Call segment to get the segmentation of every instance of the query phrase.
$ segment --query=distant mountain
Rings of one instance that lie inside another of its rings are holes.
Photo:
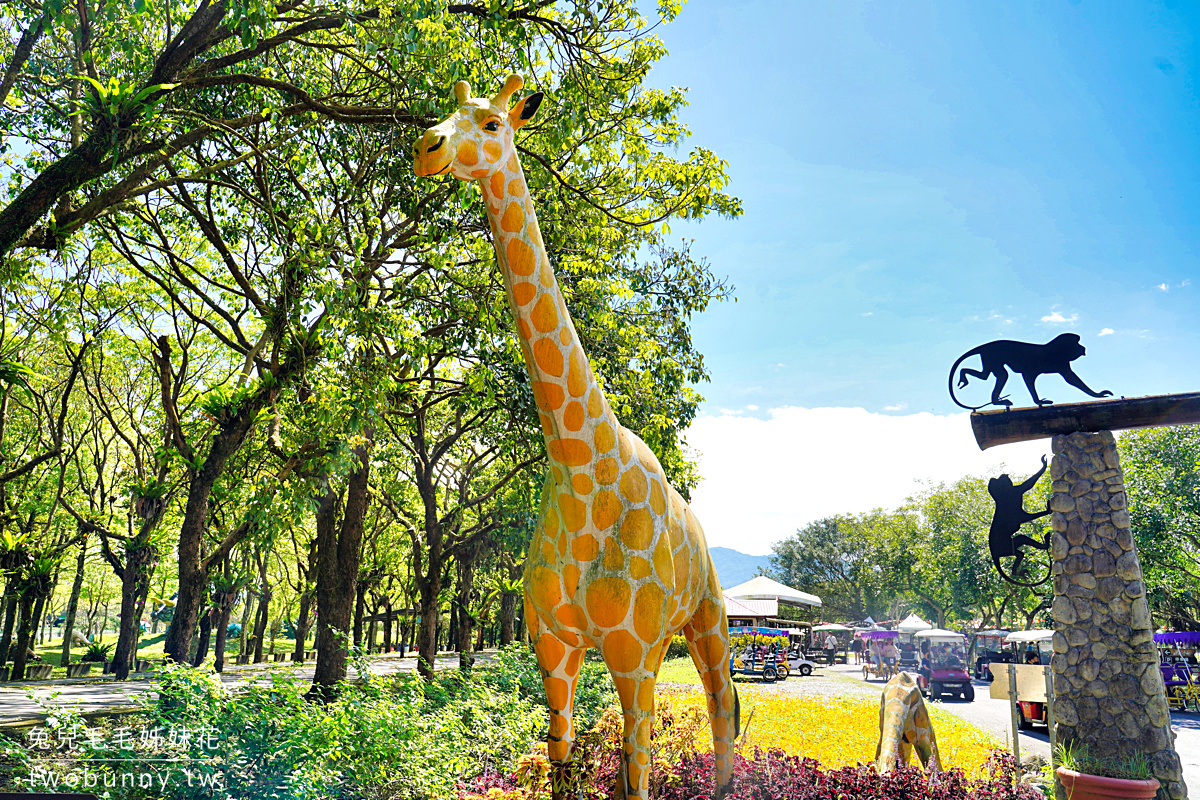
[[[766,571],[770,566],[769,556],[757,556],[745,554],[730,548],[720,547],[709,547],[710,554],[723,589],[731,588],[751,579],[758,574],[759,567]]]

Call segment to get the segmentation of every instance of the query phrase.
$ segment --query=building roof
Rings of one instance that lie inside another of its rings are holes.
[[[819,607],[823,604],[818,596],[794,589],[765,576],[760,575],[750,580],[724,591],[724,595],[740,600],[774,600],[785,605]]]
[[[759,619],[774,618],[778,616],[778,603],[773,600],[737,599],[726,594],[723,596],[727,618],[754,618]]]

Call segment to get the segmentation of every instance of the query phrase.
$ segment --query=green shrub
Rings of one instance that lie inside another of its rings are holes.
[[[80,662],[102,662],[108,659],[112,647],[112,643],[107,644],[91,643],[80,657]]]
[[[526,643],[516,642],[501,648],[491,662],[479,669],[480,678],[498,693],[505,694],[515,691],[523,698],[544,709],[547,702],[540,670],[531,648]],[[587,731],[596,723],[605,708],[617,702],[615,687],[603,661],[584,658],[575,692],[574,721],[579,732]]]
[[[690,658],[690,652],[688,648],[687,641],[685,637],[681,635],[675,635],[672,638],[667,650],[666,659],[670,659],[688,657]]]
[[[102,789],[110,800],[147,800],[164,797],[180,800],[217,800],[250,798],[411,800],[453,797],[458,783],[484,774],[515,771],[518,761],[547,731],[547,711],[518,691],[500,692],[481,681],[452,674],[427,687],[414,676],[402,675],[357,686],[343,685],[337,699],[322,705],[304,698],[311,684],[279,673],[229,692],[212,672],[171,664],[162,673],[157,703],[147,698],[142,717],[124,717],[99,725],[101,745],[92,748],[84,737],[75,738],[75,749],[38,748],[22,742],[0,753],[0,785],[42,790],[66,787],[67,776],[88,769],[109,777],[145,772],[149,763],[172,763],[191,772],[190,780],[177,771],[164,794],[157,782],[151,789],[119,785]],[[49,722],[89,725],[68,709],[48,708]],[[116,750],[111,746],[119,730],[133,731]],[[35,735],[45,739],[47,727]]]

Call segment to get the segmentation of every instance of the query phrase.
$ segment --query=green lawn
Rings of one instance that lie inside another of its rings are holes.
[[[658,682],[664,682],[697,685],[701,684],[699,675],[690,656],[665,660],[660,669],[658,677]]]

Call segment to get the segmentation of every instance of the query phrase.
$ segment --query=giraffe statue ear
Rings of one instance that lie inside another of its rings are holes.
[[[539,91],[532,94],[519,103],[514,106],[509,113],[510,123],[514,130],[518,129],[534,117],[544,97],[543,92]]]

